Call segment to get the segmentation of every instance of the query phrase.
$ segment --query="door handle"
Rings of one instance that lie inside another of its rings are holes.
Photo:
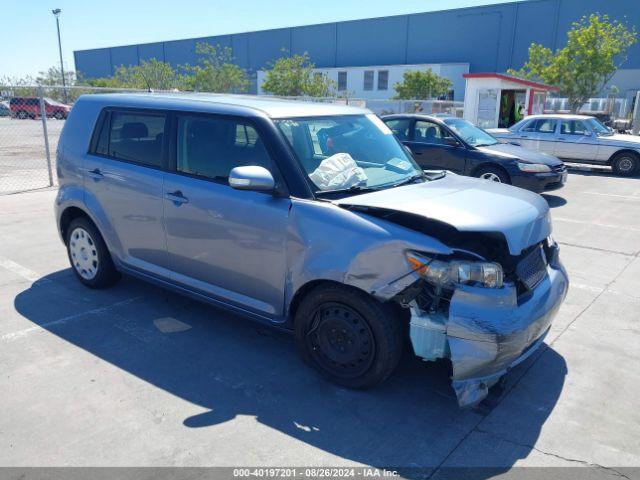
[[[96,180],[100,180],[100,179],[104,178],[104,176],[100,170],[99,168],[95,168],[92,170],[87,171],[88,176]]]
[[[566,138],[564,137],[558,137],[558,140],[562,141],[566,141]]]
[[[174,202],[177,206],[184,203],[188,203],[188,198],[184,196],[182,192],[179,190],[177,190],[173,192],[169,192],[166,194],[167,198]]]

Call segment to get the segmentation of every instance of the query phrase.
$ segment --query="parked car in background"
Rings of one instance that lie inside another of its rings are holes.
[[[23,119],[34,118],[39,117],[41,113],[40,98],[36,97],[12,97],[9,102],[12,116],[16,118]],[[69,105],[64,104],[48,98],[44,98],[44,105],[46,116],[55,118],[61,120],[66,119],[71,109]]]
[[[11,112],[10,107],[8,102],[4,101],[3,101],[1,102],[0,103],[0,117],[9,116],[11,115]]]
[[[521,189],[440,172],[428,175],[419,167],[382,121],[368,110],[345,106],[219,95],[125,94],[80,96],[59,139],[57,168],[60,187],[56,202],[56,222],[78,281],[93,289],[116,283],[122,271],[278,327],[293,331],[301,357],[330,380],[349,388],[369,388],[387,379],[399,362],[407,336],[417,356],[426,359],[449,358],[453,366],[453,387],[461,406],[475,405],[485,397],[490,386],[540,345],[568,289],[568,279],[551,234],[549,207],[542,197]]]
[[[497,182],[510,184],[536,192],[543,192],[559,189],[566,183],[567,172],[563,162],[551,155],[534,152],[518,146],[501,143],[495,138],[466,120],[455,117],[438,117],[416,114],[395,114],[381,117],[395,134],[411,151],[416,162],[424,169],[444,169],[460,174]]]
[[[603,165],[611,166],[615,173],[625,176],[629,176],[640,173],[640,136],[619,134],[604,125],[596,117],[580,115],[534,115],[526,118],[507,129],[493,129],[488,131],[501,141],[514,142],[528,149],[550,154],[569,162]]]

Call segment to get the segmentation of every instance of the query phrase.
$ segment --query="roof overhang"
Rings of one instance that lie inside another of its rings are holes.
[[[472,78],[488,78],[499,79],[505,81],[522,85],[536,90],[551,91],[556,92],[560,90],[558,87],[513,76],[500,73],[467,73],[462,76],[467,79]]]

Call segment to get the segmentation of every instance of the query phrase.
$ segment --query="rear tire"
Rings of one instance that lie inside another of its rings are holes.
[[[511,180],[507,172],[499,167],[489,165],[478,168],[473,175],[478,178],[499,183],[510,184]]]
[[[69,260],[76,277],[86,286],[90,288],[105,288],[115,284],[121,277],[114,265],[109,252],[101,235],[93,223],[87,217],[80,217],[71,221],[67,229],[66,242]]]
[[[29,118],[29,114],[25,111],[22,110],[17,112],[16,117],[19,119],[25,119]]]
[[[403,346],[403,323],[390,306],[381,303],[374,298],[357,289],[339,285],[328,284],[317,287],[306,295],[301,302],[295,314],[294,325],[295,338],[298,351],[303,360],[332,382],[348,388],[361,389],[370,388],[383,382],[396,368],[401,357]]]
[[[632,176],[637,174],[640,167],[640,163],[637,155],[630,152],[621,152],[613,157],[611,164],[613,170],[617,175],[624,176]]]

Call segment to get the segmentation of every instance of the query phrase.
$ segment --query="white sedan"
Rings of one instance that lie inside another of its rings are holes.
[[[487,131],[503,142],[512,142],[529,149],[550,154],[569,162],[608,165],[619,175],[630,176],[640,173],[640,136],[616,134],[594,117],[579,115],[534,115],[525,118],[508,129],[491,129]]]

